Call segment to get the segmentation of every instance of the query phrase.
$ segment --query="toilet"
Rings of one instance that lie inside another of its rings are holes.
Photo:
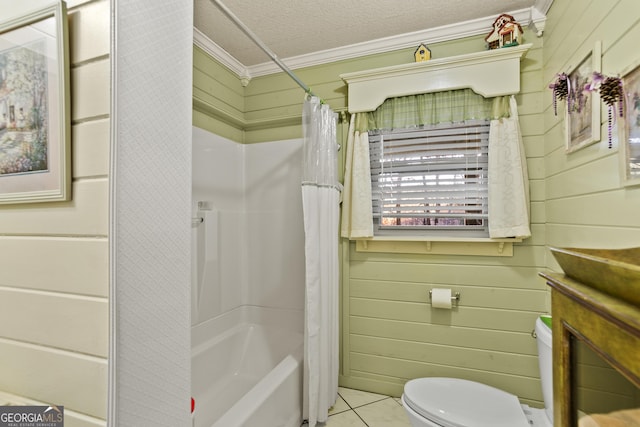
[[[541,316],[536,320],[535,331],[537,342],[541,380],[545,409],[536,409],[520,403],[517,396],[487,385],[462,379],[433,377],[410,380],[405,384],[402,402],[410,420],[412,427],[527,427],[536,426],[553,427],[552,388],[552,342],[549,316]]]

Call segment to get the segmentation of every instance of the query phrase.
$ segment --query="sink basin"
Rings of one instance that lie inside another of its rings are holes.
[[[551,252],[567,276],[584,284],[626,301],[640,306],[640,247],[625,249],[598,249],[564,248],[550,247]]]

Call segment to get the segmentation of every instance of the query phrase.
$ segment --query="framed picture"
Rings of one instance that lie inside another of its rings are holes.
[[[566,104],[567,108],[565,117],[566,129],[566,151],[570,153],[585,147],[600,140],[600,98],[597,92],[589,92],[584,90],[585,86],[592,81],[593,72],[601,72],[601,44],[598,40],[592,50],[578,60],[575,65],[571,67],[567,73],[569,81],[569,94]]]
[[[65,2],[58,0],[46,7],[0,23],[0,204],[57,201],[69,200],[71,195],[69,76],[67,21]]]
[[[640,185],[640,64],[636,63],[631,69],[623,73],[624,109],[624,120],[619,122],[623,126],[624,130],[620,133],[621,137],[619,151],[621,163],[622,180],[625,186]]]

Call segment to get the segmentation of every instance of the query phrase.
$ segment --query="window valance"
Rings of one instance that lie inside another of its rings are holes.
[[[450,57],[438,58],[423,62],[410,63],[343,74],[339,75],[348,85],[349,112],[353,113],[373,111],[387,99],[415,94],[440,92],[464,88],[471,88],[477,93],[488,98],[515,94],[520,91],[520,61],[532,44],[472,53]]]
[[[445,123],[459,123],[469,120],[489,120],[509,117],[509,104],[508,97],[502,97],[486,98],[469,89],[461,89],[440,92],[412,95],[387,99],[375,111],[357,114],[356,123],[357,129],[361,132],[376,130],[387,130],[400,129]]]

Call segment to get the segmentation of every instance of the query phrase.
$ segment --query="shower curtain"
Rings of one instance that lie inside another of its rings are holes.
[[[303,132],[304,136],[302,197],[305,235],[305,257],[306,261],[304,357],[303,402],[303,416],[308,422],[309,427],[314,427],[317,422],[325,422],[328,417],[328,410],[336,402],[338,387],[338,278],[338,235],[340,191],[337,176],[336,114],[316,97],[305,99],[303,110]]]

